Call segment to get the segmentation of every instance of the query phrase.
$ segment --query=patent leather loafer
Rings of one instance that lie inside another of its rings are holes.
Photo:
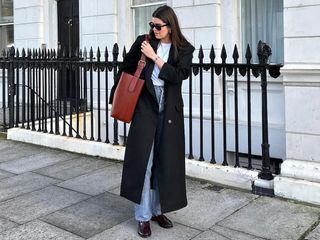
[[[151,234],[150,222],[148,221],[138,221],[138,233],[140,236],[145,238],[150,236]]]
[[[172,228],[173,226],[172,222],[164,215],[162,214],[163,215],[153,216],[151,219],[151,220],[156,221],[159,225],[160,226],[163,228]]]

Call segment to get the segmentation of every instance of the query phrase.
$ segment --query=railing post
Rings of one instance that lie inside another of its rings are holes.
[[[117,74],[118,58],[119,52],[119,48],[117,43],[115,43],[113,49],[112,53],[113,55],[113,65],[114,81],[115,81]],[[117,119],[114,118],[113,126],[114,128],[114,136],[113,145],[119,145],[118,134],[118,123]]]
[[[267,66],[269,56],[272,54],[271,48],[266,44],[260,41],[259,40],[257,52],[259,59],[259,63],[263,65],[264,65],[261,69],[261,80],[262,114],[262,146],[261,144],[262,150],[262,169],[258,176],[261,179],[268,180],[272,180],[273,178],[272,174],[270,170],[270,160],[269,149],[270,147],[268,137],[268,116],[267,93],[267,85],[266,64]]]
[[[14,74],[14,61],[13,63],[15,52],[15,48],[13,47],[11,47],[9,51],[9,57],[8,76],[8,87],[9,113],[9,126],[10,128],[14,127],[14,97],[15,93]]]

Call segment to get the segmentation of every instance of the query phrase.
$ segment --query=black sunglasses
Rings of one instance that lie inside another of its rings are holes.
[[[162,25],[156,24],[155,24],[152,22],[150,22],[149,25],[151,29],[155,28],[156,30],[160,31],[162,27],[167,26],[169,25],[167,24]]]

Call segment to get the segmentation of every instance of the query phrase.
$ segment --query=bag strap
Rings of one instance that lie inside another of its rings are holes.
[[[146,64],[146,57],[142,52],[141,56],[140,61],[139,59],[138,65],[133,78],[129,86],[129,91],[132,92],[133,92],[137,84],[137,83],[142,71],[144,68]],[[150,37],[147,33],[145,36],[145,41],[149,42],[149,39]]]
[[[140,77],[141,73],[144,68],[146,64],[146,57],[142,52],[141,57],[138,63],[138,65],[136,71],[134,75],[135,76],[138,78]],[[148,34],[146,34],[145,37],[145,41],[149,43],[149,38],[150,38]]]

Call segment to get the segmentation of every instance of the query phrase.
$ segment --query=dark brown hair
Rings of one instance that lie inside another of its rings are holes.
[[[180,28],[177,16],[176,15],[172,8],[166,5],[158,7],[154,12],[153,11],[152,17],[158,18],[162,20],[166,25],[167,23],[169,28],[170,26],[171,32],[171,41],[175,51],[175,58],[176,56],[179,48],[184,48],[188,46],[189,44],[185,37],[183,35]],[[155,39],[155,36],[153,30],[151,29],[149,35],[150,33],[151,38]]]

